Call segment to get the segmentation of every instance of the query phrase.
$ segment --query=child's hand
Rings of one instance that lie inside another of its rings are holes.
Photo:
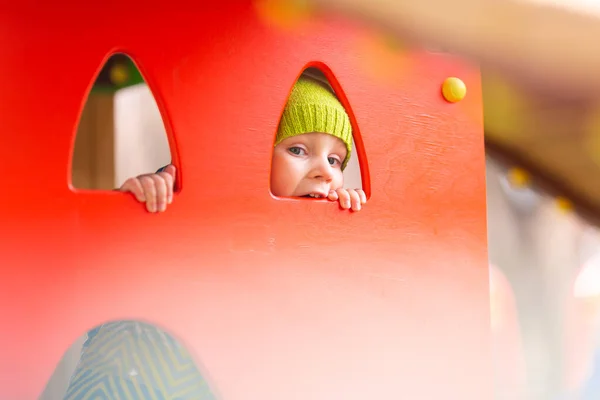
[[[123,192],[129,192],[133,193],[138,201],[146,203],[146,209],[150,212],[161,212],[166,210],[167,205],[172,203],[173,199],[173,191],[176,173],[176,169],[174,165],[170,165],[165,168],[163,172],[142,175],[129,179],[123,184],[119,190]]]
[[[328,199],[332,201],[339,201],[340,207],[343,209],[350,209],[350,208],[354,211],[358,211],[362,209],[362,204],[366,204],[366,195],[363,190],[359,189],[345,189],[341,188],[336,190],[332,190],[329,192]]]

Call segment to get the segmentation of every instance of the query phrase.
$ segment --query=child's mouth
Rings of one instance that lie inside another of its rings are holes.
[[[323,198],[325,197],[319,194],[313,193],[310,194],[308,194],[300,197],[309,198]]]

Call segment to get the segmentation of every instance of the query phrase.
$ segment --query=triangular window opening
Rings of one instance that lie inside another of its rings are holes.
[[[271,169],[270,185],[272,194],[278,198],[321,197],[329,190],[340,184],[347,189],[363,189],[361,171],[355,138],[358,131],[351,121],[350,113],[338,96],[326,75],[320,68],[310,67],[304,70],[292,88],[285,105],[275,136]]]
[[[71,167],[71,186],[76,189],[111,190],[120,187],[128,178],[155,171],[171,162],[171,152],[164,123],[155,99],[135,63],[128,55],[118,53],[111,56],[102,67],[88,95],[78,123]]]

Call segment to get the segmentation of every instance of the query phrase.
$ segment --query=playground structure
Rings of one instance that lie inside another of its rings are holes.
[[[77,337],[103,321],[135,318],[164,327],[188,347],[223,398],[397,398],[418,393],[420,398],[452,397],[477,400],[490,396],[491,380],[481,97],[478,70],[446,55],[415,51],[407,57],[391,54],[388,63],[397,62],[396,75],[383,82],[376,79],[363,55],[364,46],[379,43],[372,31],[343,20],[312,21],[302,35],[264,23],[251,2],[207,3],[202,13],[182,14],[170,6],[138,15],[123,9],[111,26],[87,19],[84,7],[2,15],[3,50],[1,110],[5,137],[12,145],[1,147],[4,163],[18,166],[19,174],[9,175],[2,210],[3,244],[0,259],[6,273],[2,283],[5,355],[2,359],[0,392],[8,398],[30,399],[38,396],[63,353]],[[84,99],[104,59],[118,50],[134,58],[154,94],[166,124],[174,162],[179,166],[181,187],[170,213],[150,217],[130,197],[114,192],[75,191],[68,184],[74,135]],[[310,64],[322,68],[351,112],[363,181],[371,203],[359,214],[344,214],[328,203],[272,198],[268,186],[270,151],[278,119],[294,79]],[[442,84],[449,77],[459,77],[470,92],[461,102],[449,103],[441,94]],[[68,68],[45,62],[55,55],[78,53]]]
[[[0,392],[11,398],[36,398],[63,354],[78,337],[101,322],[123,319],[148,321],[175,335],[189,350],[214,389],[223,399],[272,398],[437,398],[492,399],[492,373],[490,350],[488,264],[486,249],[483,114],[479,69],[455,57],[433,51],[400,49],[378,31],[341,19],[299,19],[256,2],[207,4],[202,13],[182,14],[167,7],[137,17],[133,11],[110,16],[113,26],[86,19],[84,9],[4,15],[1,24],[7,57],[2,69],[2,114],[8,145],[2,155],[7,165],[19,165],[19,173],[8,177],[8,191],[19,195],[3,199],[3,245],[0,264],[5,266],[3,343],[11,343],[3,360]],[[154,94],[165,124],[181,187],[172,209],[160,216],[148,215],[126,195],[108,191],[77,190],[70,186],[73,147],[84,100],[105,61],[118,52],[131,56]],[[363,184],[371,200],[360,214],[344,214],[328,203],[273,198],[268,191],[270,152],[279,116],[294,80],[308,65],[323,69],[352,116]],[[498,351],[508,364],[518,362],[516,342],[509,340]],[[53,54],[78,53],[69,67],[45,63]],[[514,322],[503,327],[514,336]],[[518,386],[520,377],[506,377]]]

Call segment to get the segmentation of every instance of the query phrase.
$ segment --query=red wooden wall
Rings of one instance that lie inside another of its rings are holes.
[[[474,399],[491,398],[491,362],[485,210],[484,156],[479,69],[446,56],[419,52],[394,54],[382,47],[374,32],[347,21],[314,20],[300,29],[284,29],[264,22],[249,1],[225,1],[204,4],[196,13],[170,3],[154,9],[61,5],[43,6],[28,0],[0,14],[0,123],[3,142],[0,152],[5,171],[0,202],[0,313],[1,323],[0,392],[3,399],[33,399],[40,393],[64,352],[78,336],[105,320],[133,318],[151,322],[169,330],[187,345],[223,399]],[[182,187],[169,211],[160,215],[149,215],[131,196],[115,192],[77,192],[70,188],[70,165],[76,127],[85,97],[104,60],[115,51],[127,52],[139,65],[164,115]],[[369,202],[360,213],[343,212],[327,201],[276,199],[269,192],[270,156],[278,119],[295,78],[310,63],[323,67],[351,108]],[[441,84],[450,75],[464,80],[469,92],[463,101],[452,104],[442,99]],[[71,57],[66,65],[55,61]]]

